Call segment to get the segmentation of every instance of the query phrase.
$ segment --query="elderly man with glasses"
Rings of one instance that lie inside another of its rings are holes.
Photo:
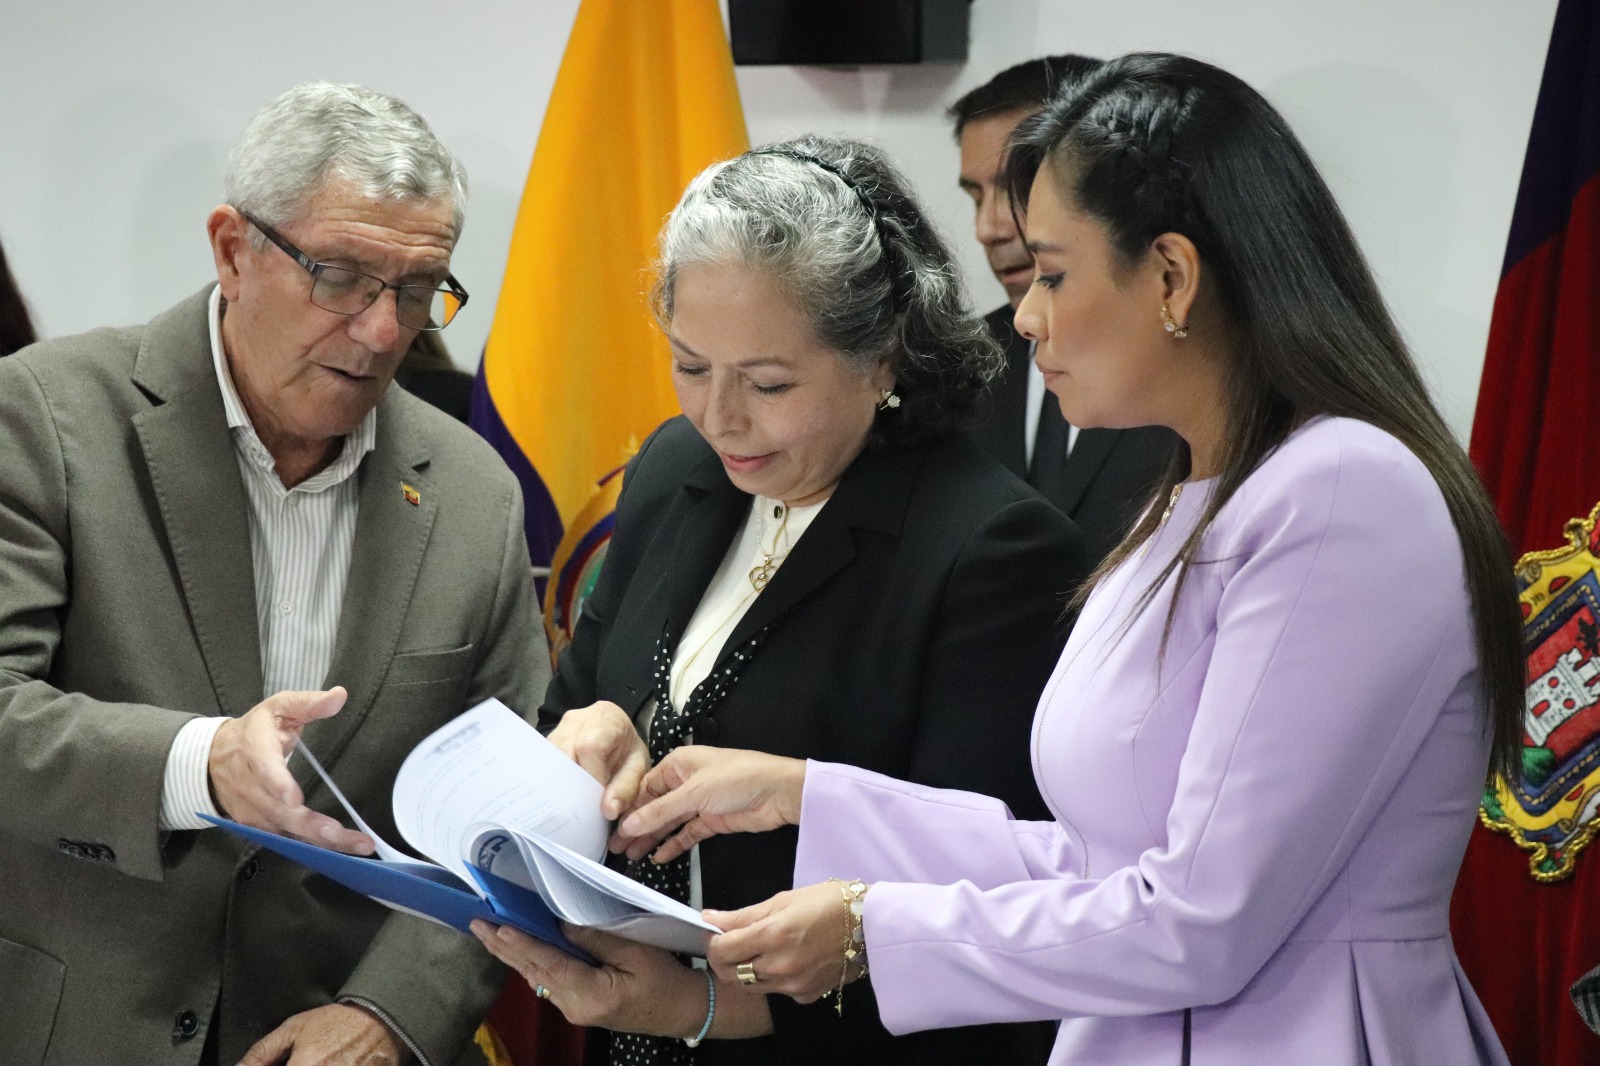
[[[218,282],[142,326],[47,341],[0,363],[0,989],[0,1057],[8,1064],[455,1063],[502,977],[469,938],[375,904],[210,826],[199,815],[218,815],[356,853],[371,852],[372,841],[334,820],[335,802],[293,748],[303,741],[380,835],[393,835],[388,791],[400,762],[419,739],[476,701],[492,696],[532,713],[548,675],[514,477],[481,440],[389,382],[418,331],[443,329],[468,300],[449,268],[466,198],[462,169],[418,115],[397,100],[357,87],[314,83],[288,91],[253,119],[230,156],[225,202],[207,218]]]

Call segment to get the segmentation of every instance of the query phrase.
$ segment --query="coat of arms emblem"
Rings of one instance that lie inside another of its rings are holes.
[[[1574,519],[1564,528],[1568,543],[1561,548],[1524,555],[1516,568],[1527,659],[1523,749],[1520,770],[1512,781],[1496,776],[1485,792],[1479,816],[1486,827],[1509,834],[1529,855],[1530,875],[1542,882],[1558,882],[1571,874],[1580,851],[1600,832],[1600,572],[1600,533],[1596,532],[1599,504],[1586,519]]]

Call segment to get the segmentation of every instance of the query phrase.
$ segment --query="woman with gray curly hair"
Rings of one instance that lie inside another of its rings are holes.
[[[990,791],[1026,817],[1044,812],[1025,757],[1034,702],[1064,641],[1063,596],[1082,579],[1086,563],[1078,530],[958,432],[1000,365],[1000,354],[968,307],[949,251],[897,172],[878,151],[860,142],[812,137],[760,149],[709,168],[692,182],[662,231],[654,306],[671,342],[673,380],[683,411],[646,440],[627,472],[607,561],[540,711],[553,740],[606,784],[606,815],[625,814],[650,763],[687,744],[841,761],[940,785]],[[986,1026],[891,1039],[867,996],[849,989],[837,1005],[769,998],[749,975],[725,983],[658,950],[577,929],[571,938],[605,964],[593,969],[512,930],[479,925],[481,939],[575,1022],[613,1030],[601,1035],[610,1063],[899,1063],[1042,1062],[1051,1036],[1036,1026]],[[632,875],[693,905],[736,909],[789,887],[795,857],[793,833],[720,837],[674,861],[659,864],[618,838]]]

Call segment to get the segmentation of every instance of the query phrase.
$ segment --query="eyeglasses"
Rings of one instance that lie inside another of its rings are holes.
[[[310,299],[315,306],[334,313],[350,316],[360,314],[380,298],[386,288],[396,291],[396,319],[404,327],[424,331],[436,331],[445,328],[467,302],[468,294],[451,274],[445,278],[445,289],[422,285],[396,285],[377,277],[347,268],[314,261],[273,229],[245,213],[244,218],[309,273],[313,280]]]

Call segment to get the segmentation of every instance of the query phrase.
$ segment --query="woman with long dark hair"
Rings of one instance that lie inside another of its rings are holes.
[[[640,808],[620,826],[636,854],[676,827],[658,859],[712,833],[799,824],[796,889],[750,909],[707,916],[726,930],[709,949],[717,972],[758,974],[761,987],[810,1000],[865,976],[891,1032],[1000,1020],[1062,1019],[1053,1063],[1504,1063],[1503,1051],[1453,955],[1447,903],[1488,768],[1514,758],[1523,696],[1519,628],[1507,546],[1469,463],[1432,404],[1335,201],[1281,115],[1237,77],[1191,58],[1139,53],[1108,64],[1018,132],[1010,167],[1037,274],[1016,318],[1070,423],[1087,426],[1169,425],[1185,442],[1156,500],[1091,580],[1075,631],[1040,702],[1032,743],[1034,771],[1055,821],[1019,822],[986,796],[925,788],[846,766],[681,749],[651,771]]]

